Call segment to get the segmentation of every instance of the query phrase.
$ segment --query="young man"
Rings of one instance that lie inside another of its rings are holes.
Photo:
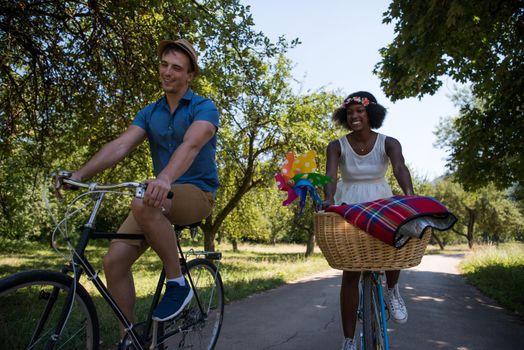
[[[106,145],[71,177],[77,180],[85,180],[116,164],[147,138],[150,145],[155,178],[148,181],[148,187],[143,199],[133,199],[130,213],[118,231],[125,233],[144,233],[145,241],[117,239],[112,241],[103,262],[109,290],[127,317],[134,322],[134,306],[136,298],[131,266],[149,246],[158,254],[165,268],[167,280],[165,293],[153,315],[154,320],[164,321],[176,316],[191,300],[193,293],[181,272],[176,245],[176,239],[172,224],[188,224],[200,221],[210,214],[218,184],[218,178],[215,160],[216,144],[216,133],[219,126],[218,112],[213,102],[194,93],[188,86],[198,71],[197,55],[192,45],[184,39],[160,41],[157,49],[159,60],[159,79],[165,96],[139,111],[129,128],[116,139]],[[167,199],[168,191],[173,191],[173,199]],[[122,323],[120,325],[121,336],[125,334]]]

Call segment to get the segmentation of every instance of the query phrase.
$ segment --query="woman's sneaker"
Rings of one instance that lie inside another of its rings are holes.
[[[408,314],[407,309],[403,300],[399,293],[398,284],[392,288],[388,290],[386,301],[390,314],[394,321],[401,324],[406,323],[408,318]]]
[[[191,300],[193,296],[193,292],[188,283],[185,279],[185,285],[181,287],[177,282],[169,281],[166,284],[166,289],[162,299],[153,312],[153,320],[158,321],[166,321],[177,316]]]
[[[340,350],[356,350],[356,343],[353,338],[345,338],[343,343],[342,345],[342,349]]]

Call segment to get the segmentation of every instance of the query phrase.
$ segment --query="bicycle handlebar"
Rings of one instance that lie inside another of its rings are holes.
[[[75,180],[70,179],[70,176],[73,176],[71,172],[61,170],[56,174],[52,175],[58,179],[55,185],[55,190],[58,191],[63,183],[79,188],[84,188],[89,189],[89,191],[122,189],[123,188],[135,188],[135,197],[139,198],[143,198],[145,194],[147,187],[147,183],[143,182],[125,182],[113,184],[99,184],[95,182],[87,183]],[[170,199],[173,198],[173,191],[169,191],[166,198]]]

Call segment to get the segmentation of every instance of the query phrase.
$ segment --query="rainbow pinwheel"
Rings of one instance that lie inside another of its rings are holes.
[[[275,175],[278,188],[282,191],[287,191],[288,195],[287,199],[283,201],[282,205],[286,206],[293,202],[296,198],[300,198],[300,212],[302,212],[305,205],[308,192],[314,202],[320,204],[321,200],[316,187],[323,186],[331,181],[330,177],[313,172],[316,170],[316,151],[309,151],[305,154],[296,157],[291,151],[286,156],[286,160],[281,168],[281,172]]]

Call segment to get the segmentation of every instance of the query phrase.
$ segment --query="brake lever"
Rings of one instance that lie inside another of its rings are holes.
[[[147,189],[147,183],[142,183],[140,186],[136,187],[135,193],[135,197],[140,198],[144,198],[145,193]],[[166,199],[172,199],[173,197],[173,192],[171,191],[169,191],[166,197],[168,198]]]
[[[62,194],[61,194],[60,190],[63,185],[63,177],[59,175],[60,171],[57,173],[52,173],[52,175],[54,178],[54,191],[53,191],[56,198],[61,201],[63,198]]]
[[[64,199],[62,193],[61,195],[60,189],[64,186],[63,179],[66,178],[70,178],[73,174],[73,172],[64,170],[59,170],[55,173],[50,174],[55,178],[54,185],[54,193],[56,198],[60,200]],[[74,186],[68,186],[69,188],[73,190],[78,189],[78,187]]]

